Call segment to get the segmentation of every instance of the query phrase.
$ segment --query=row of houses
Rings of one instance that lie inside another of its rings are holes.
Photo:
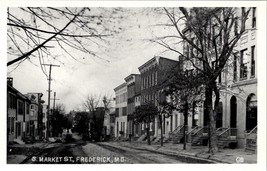
[[[253,8],[250,13],[246,24],[247,30],[242,36],[235,47],[235,53],[228,61],[234,64],[226,66],[216,82],[221,88],[221,96],[217,113],[217,118],[216,123],[219,146],[223,147],[231,145],[240,148],[244,148],[255,151],[257,146],[257,72],[256,29],[256,8]],[[131,74],[125,78],[123,83],[118,86],[114,89],[116,98],[115,112],[110,115],[111,121],[109,134],[118,139],[118,138],[127,139],[132,136],[139,140],[145,139],[145,124],[133,124],[129,116],[133,114],[135,108],[148,102],[153,102],[157,107],[160,100],[164,100],[164,97],[159,90],[164,80],[168,79],[168,74],[170,69],[177,65],[181,65],[178,60],[173,60],[157,56],[151,59],[139,67],[139,74]],[[166,141],[173,141],[175,144],[181,142],[183,129],[186,129],[187,138],[190,143],[197,145],[203,145],[204,139],[207,139],[208,114],[204,108],[204,103],[189,112],[186,126],[185,128],[183,114],[175,111],[168,117],[163,117],[163,135]],[[161,132],[157,116],[150,126],[150,132],[155,143],[159,139]],[[190,48],[184,45],[184,53]],[[183,63],[182,68],[191,67]]]
[[[42,99],[43,93],[31,93],[23,94],[13,87],[13,78],[8,77],[7,80],[7,129],[8,143],[18,142],[16,143],[32,142],[36,140],[42,140],[47,138],[46,134],[47,116],[47,107]]]

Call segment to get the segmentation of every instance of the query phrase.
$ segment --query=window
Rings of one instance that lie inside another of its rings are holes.
[[[17,125],[16,129],[17,127],[17,136],[21,136],[21,122],[18,122]]]
[[[245,79],[247,78],[248,68],[248,60],[247,53],[247,49],[245,49],[241,51],[240,64],[240,79]]]
[[[115,116],[118,117],[119,115],[119,108],[116,108],[115,112]]]
[[[11,119],[11,128],[10,132],[13,133],[14,131],[15,118],[13,116]]]
[[[18,100],[18,113],[19,115],[23,115],[24,113],[24,105],[22,101]]]
[[[29,134],[30,132],[30,123],[28,122],[26,122],[26,134]]]
[[[127,107],[123,107],[122,115],[125,116],[127,115]]]
[[[245,13],[242,12],[242,19],[245,19]],[[245,26],[244,24],[245,28],[244,29],[246,30],[246,23]],[[245,9],[244,9],[245,11],[247,10]]]
[[[233,68],[233,80],[236,81],[237,79],[237,54],[239,53],[235,53],[234,55]]]
[[[256,7],[253,7],[252,12],[252,28],[255,28],[256,26]]]
[[[146,77],[144,77],[144,89],[146,89]]]
[[[145,87],[145,81],[143,76],[142,79],[142,91]]]
[[[221,83],[222,81],[222,72],[221,72],[218,77],[218,82]]]
[[[26,103],[26,114],[27,114],[31,113],[29,111],[30,106],[29,108],[29,103]]]
[[[255,75],[255,46],[252,46],[251,49],[251,77],[254,77]]]
[[[148,77],[148,89],[151,85],[150,79],[151,77],[149,74]]]
[[[157,70],[155,73],[155,85],[157,85]]]
[[[151,83],[152,81],[152,86],[154,86],[154,72],[152,72],[152,76]]]
[[[238,18],[236,16],[235,21],[234,25],[235,23],[234,28],[234,32],[236,36],[238,33]]]
[[[16,99],[14,94],[10,93],[8,93],[8,107],[12,109],[16,109]]]

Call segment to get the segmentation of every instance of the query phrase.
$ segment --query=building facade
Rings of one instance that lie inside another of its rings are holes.
[[[244,148],[246,145],[246,140],[249,135],[257,133],[257,48],[256,44],[257,40],[256,35],[257,37],[256,23],[257,21],[256,8],[251,8],[251,9],[246,22],[246,30],[237,43],[234,48],[233,53],[230,57],[221,73],[216,80],[217,84],[220,89],[220,99],[219,106],[217,111],[216,124],[217,129],[231,130],[232,136],[228,137],[237,141],[237,148]],[[192,130],[196,125],[202,127],[208,126],[208,115],[204,108],[204,104],[203,104],[195,110],[196,115],[189,111],[188,120],[188,131]],[[184,46],[184,54],[189,55],[193,53],[190,46]],[[242,14],[240,9],[236,7],[236,15],[240,17]],[[184,64],[184,68],[189,69],[193,69],[192,65]],[[240,25],[239,21],[236,21],[236,27]],[[212,61],[211,62],[210,66],[213,66]],[[256,138],[252,141],[256,142]],[[183,116],[179,117],[183,119]]]
[[[118,138],[118,137],[125,138],[128,136],[127,123],[127,86],[125,82],[114,89],[116,98],[115,105],[115,137]]]
[[[42,100],[43,93],[27,93],[26,96],[31,100],[30,111],[30,135],[36,139],[36,140],[40,140],[44,139],[43,124],[43,108],[44,100]]]
[[[105,135],[104,139],[107,141],[114,138],[114,132],[115,116],[115,108],[111,107],[113,108],[109,108],[111,109],[105,111],[104,120],[104,137]]]
[[[223,127],[237,128],[237,133],[238,147],[242,148],[246,146],[246,135],[252,131],[258,132],[254,129],[257,127],[257,60],[257,43],[256,12],[256,8],[252,8],[248,17],[246,24],[246,32],[242,36],[236,45],[234,49],[234,53],[228,62],[228,65],[233,67],[227,67],[222,77],[222,84],[224,84],[225,89],[222,90],[222,94],[223,94],[221,99],[223,112]]]
[[[127,127],[129,136],[133,137],[134,135],[135,137],[135,127],[138,127],[138,124],[134,124],[132,119],[130,119],[133,114],[135,111],[136,103],[136,99],[137,101],[139,96],[140,98],[141,84],[141,80],[140,75],[136,74],[131,74],[125,78],[125,80],[127,87],[127,117],[128,115]]]
[[[174,67],[179,67],[179,62],[177,61],[166,58],[155,56],[157,57],[154,57],[138,68],[140,72],[141,78],[141,105],[143,105],[147,103],[153,103],[158,107],[160,102],[164,101],[166,100],[166,96],[159,92],[162,88],[162,84],[168,79],[168,76],[173,73],[171,72]],[[150,125],[150,133],[155,137],[160,136],[161,132],[160,127],[159,120],[160,119],[156,118],[155,119]],[[169,122],[164,116],[163,125],[163,134],[166,135],[171,131],[173,123],[172,118]],[[142,124],[141,129],[142,134],[145,134],[145,126],[146,125]]]
[[[28,128],[29,122],[29,115],[30,111],[29,110],[30,104],[30,100],[16,89],[13,86],[13,78],[8,77],[10,78],[7,78],[7,130],[8,142],[18,141],[23,144],[23,139],[29,135],[29,126]]]

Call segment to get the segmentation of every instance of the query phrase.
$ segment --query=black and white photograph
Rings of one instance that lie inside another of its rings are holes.
[[[5,17],[6,55],[3,92],[6,102],[4,107],[5,117],[5,126],[1,131],[6,138],[6,149],[3,153],[6,159],[5,164],[89,164],[99,165],[106,164],[122,165],[127,164],[209,164],[245,164],[256,165],[267,159],[265,154],[258,154],[266,150],[266,111],[258,108],[266,108],[266,87],[259,81],[263,76],[266,82],[266,68],[261,65],[266,59],[266,48],[262,49],[266,42],[266,25],[266,2],[243,3],[239,0],[233,5],[224,1],[205,5],[204,1],[188,4],[173,0],[171,4],[163,2],[156,5],[152,3],[134,5],[113,1],[107,1],[108,5],[91,5],[87,2],[73,3],[66,1],[56,1],[60,3],[36,4],[30,3],[6,6]],[[264,31],[265,37],[261,37]]]

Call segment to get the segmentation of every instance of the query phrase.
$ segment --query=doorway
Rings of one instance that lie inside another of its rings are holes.
[[[230,128],[236,128],[237,126],[237,101],[235,96],[232,96],[230,100]]]
[[[247,99],[246,106],[246,131],[250,132],[253,128],[257,126],[257,99],[255,95],[256,94],[250,94]]]

